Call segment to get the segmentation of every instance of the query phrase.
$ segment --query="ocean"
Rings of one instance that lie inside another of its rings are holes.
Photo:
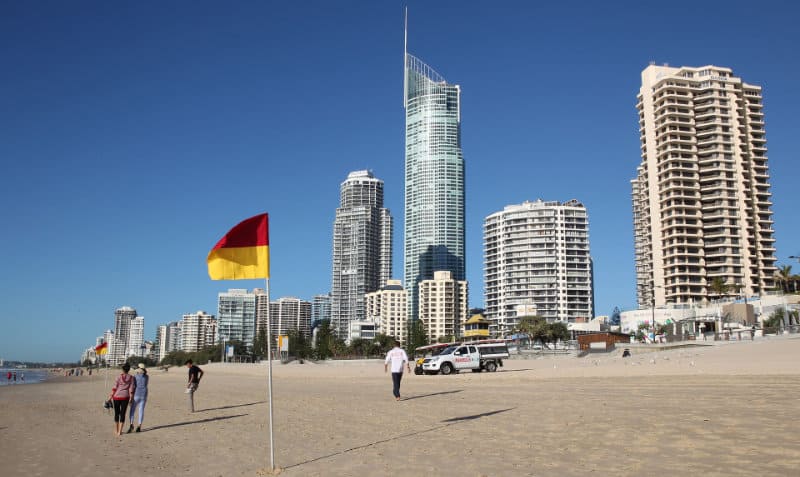
[[[36,383],[44,381],[48,376],[48,369],[20,368],[0,368],[0,386],[28,384]],[[15,382],[12,374],[16,372],[17,378]],[[12,373],[11,379],[7,377],[9,372]]]

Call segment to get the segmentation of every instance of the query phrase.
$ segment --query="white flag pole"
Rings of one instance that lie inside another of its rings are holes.
[[[269,278],[266,278],[267,320],[267,335],[268,369],[268,396],[269,418],[269,427],[270,463],[271,472],[275,470],[274,459],[273,421],[273,411],[272,374],[272,352],[271,329],[270,302],[270,297]]]

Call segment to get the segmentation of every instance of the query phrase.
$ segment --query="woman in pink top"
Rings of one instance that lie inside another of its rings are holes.
[[[110,397],[113,401],[114,411],[115,433],[118,437],[121,435],[125,420],[128,403],[133,400],[136,387],[134,377],[128,374],[131,366],[126,362],[122,367],[122,373],[115,380],[114,386],[111,391]]]

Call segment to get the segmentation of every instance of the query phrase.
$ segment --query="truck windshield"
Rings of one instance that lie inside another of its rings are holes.
[[[452,354],[457,348],[457,346],[451,346],[442,350],[437,354],[445,355]]]

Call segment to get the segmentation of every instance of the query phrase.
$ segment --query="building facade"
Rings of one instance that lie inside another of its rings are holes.
[[[446,337],[459,338],[463,323],[467,320],[468,308],[468,286],[466,280],[457,280],[453,278],[452,272],[446,271],[436,271],[433,279],[421,281],[419,285],[419,318],[422,322],[429,340],[433,341]]]
[[[182,319],[180,328],[181,338],[181,350],[187,352],[194,352],[217,343],[217,323],[214,315],[207,314],[205,311],[197,311],[196,313],[184,314]]]
[[[312,300],[311,325],[313,329],[320,322],[324,320],[331,320],[331,297],[329,293],[325,294],[315,295]]]
[[[404,79],[405,137],[405,178],[404,281],[409,297],[409,319],[419,319],[419,285],[421,281],[433,279],[435,271],[449,271],[455,280],[465,280],[465,168],[461,145],[461,87],[448,82],[429,66],[406,52]]]
[[[287,335],[288,331],[293,329],[299,332],[304,337],[309,338],[311,334],[311,302],[292,297],[283,297],[270,303],[271,338],[276,341],[278,335]]]
[[[240,341],[248,348],[252,348],[256,330],[256,295],[244,289],[231,289],[218,294],[217,330],[218,338],[227,341]]]
[[[633,210],[637,299],[640,307],[704,302],[719,295],[711,284],[725,284],[746,297],[760,294],[774,286],[775,254],[761,87],[745,83],[728,68],[712,66],[681,68],[651,65],[642,72],[642,84],[637,99],[641,148],[641,162],[631,183]]]
[[[130,321],[130,325],[127,349],[127,356],[131,356],[144,357],[146,348],[144,341],[144,317],[141,316],[137,316]]]
[[[594,313],[592,267],[590,255],[588,217],[584,206],[575,200],[562,203],[538,201],[507,206],[503,210],[490,215],[484,221],[484,273],[486,318],[494,323],[493,329],[502,335],[509,333],[518,322],[518,311],[532,309],[549,321],[573,322],[577,319],[591,319]]]
[[[392,219],[388,209],[383,208],[384,194],[384,185],[382,180],[375,178],[370,171],[357,171],[349,174],[346,180],[341,184],[340,195],[340,204],[334,221],[331,302],[331,324],[340,338],[346,339],[349,333],[349,321],[363,321],[365,315],[364,294],[380,289],[390,277],[392,265]]]
[[[115,325],[113,335],[109,340],[109,350],[107,354],[107,362],[113,366],[120,365],[126,361],[128,355],[131,326],[131,321],[136,318],[138,312],[133,308],[128,306],[124,306],[115,310]]]
[[[366,294],[366,315],[368,320],[377,324],[377,332],[393,337],[403,344],[406,344],[408,315],[407,306],[407,291],[403,288],[400,280],[388,280],[386,286],[380,290]]]

